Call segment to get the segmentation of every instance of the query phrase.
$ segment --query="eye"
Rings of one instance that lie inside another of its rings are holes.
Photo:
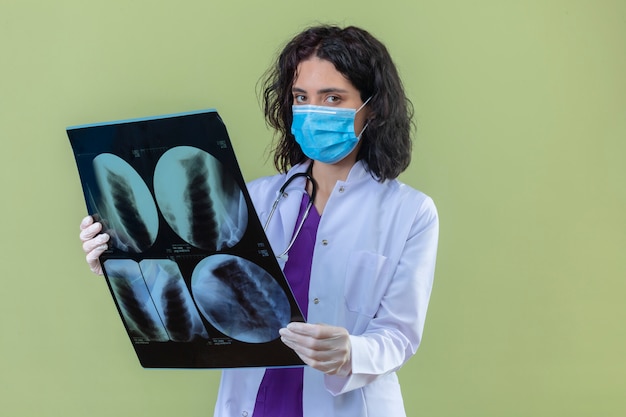
[[[330,95],[332,96],[328,96],[325,98],[325,102],[329,104],[338,104],[341,100],[342,99],[338,96]]]
[[[306,103],[306,96],[301,94],[294,94],[294,103],[298,104],[302,104]]]

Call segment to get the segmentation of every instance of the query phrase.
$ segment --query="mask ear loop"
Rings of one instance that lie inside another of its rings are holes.
[[[355,114],[359,112],[362,108],[366,106],[368,102],[372,99],[373,96],[370,96],[355,112]]]
[[[371,96],[355,111],[355,115],[364,107],[366,106],[368,102],[372,99],[373,96]],[[369,124],[369,122],[368,120],[357,137],[358,140],[360,140],[363,133],[365,131]]]
[[[365,131],[369,124],[369,122],[366,122],[365,126],[363,128],[357,137],[358,140],[361,140],[361,137],[364,131]]]

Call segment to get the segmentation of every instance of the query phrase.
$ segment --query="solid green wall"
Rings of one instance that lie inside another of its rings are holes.
[[[266,150],[272,136],[264,124],[255,93],[256,82],[284,42],[306,25],[322,22],[362,25],[386,43],[395,59],[416,110],[418,126],[413,164],[401,179],[435,198],[441,217],[440,259],[423,342],[419,352],[400,373],[408,416],[626,416],[626,341],[624,295],[626,288],[626,3],[619,1],[486,1],[388,0],[380,3],[346,0],[244,2],[115,0],[38,2],[9,0],[0,3],[0,175],[2,197],[0,220],[0,415],[10,416],[209,416],[212,411],[220,371],[144,370],[138,364],[103,280],[89,273],[78,239],[78,223],[85,213],[78,175],[64,129],[70,125],[215,107],[226,122],[246,180],[273,172]]]

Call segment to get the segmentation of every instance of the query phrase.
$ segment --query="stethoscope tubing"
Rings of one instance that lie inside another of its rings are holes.
[[[308,172],[300,172],[293,175],[286,180],[279,190],[278,195],[273,204],[263,228],[266,231],[279,203],[286,195],[285,190],[293,180],[303,177],[311,183],[311,194],[303,215],[301,220],[296,229],[287,247],[277,258],[281,258],[286,255],[293,245],[299,234],[305,222],[314,203],[317,190],[317,185],[311,174]]]

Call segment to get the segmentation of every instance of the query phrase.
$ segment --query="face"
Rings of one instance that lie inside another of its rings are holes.
[[[359,92],[346,77],[339,72],[330,61],[324,60],[316,57],[312,57],[299,63],[292,88],[293,101],[294,105],[313,105],[357,109],[363,105]],[[369,110],[366,106],[356,113],[354,130],[357,136],[361,133],[369,114]]]

